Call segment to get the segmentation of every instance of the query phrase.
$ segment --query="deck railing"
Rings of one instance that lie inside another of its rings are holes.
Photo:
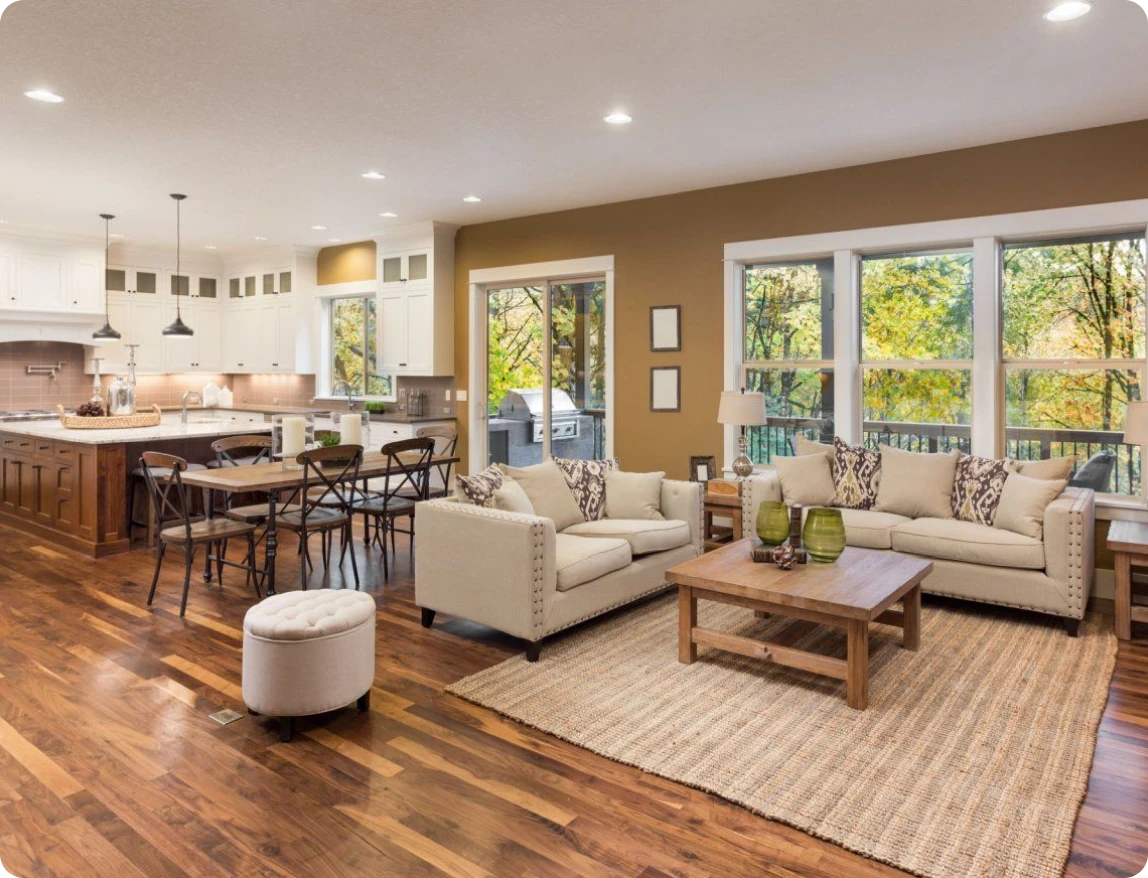
[[[1122,432],[1010,427],[1005,431],[1005,454],[1010,459],[1035,460],[1066,456],[1077,458],[1077,468],[1099,451],[1109,450],[1118,456],[1107,491],[1118,494],[1140,494],[1141,464],[1139,447],[1122,444]],[[947,452],[954,449],[969,453],[971,449],[971,428],[966,425],[949,425],[866,421],[863,425],[863,441],[869,448],[884,444],[914,452]],[[766,426],[749,428],[750,456],[757,463],[767,463],[775,456],[788,456],[794,453],[793,438],[800,435],[817,442],[831,443],[833,436],[833,422],[817,419],[788,418],[769,418]]]

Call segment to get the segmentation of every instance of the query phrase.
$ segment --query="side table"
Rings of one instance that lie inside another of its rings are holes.
[[[735,482],[711,481],[707,486],[704,498],[704,528],[705,550],[710,551],[728,543],[740,541],[743,535],[742,507],[740,491],[740,484]],[[731,520],[731,526],[713,525],[714,515]]]
[[[1148,566],[1148,524],[1132,521],[1118,520],[1110,523],[1107,540],[1108,548],[1115,553],[1115,612],[1117,637],[1122,640],[1131,640],[1131,625],[1133,621],[1148,622],[1148,606],[1133,603],[1131,568],[1134,563],[1138,566]]]

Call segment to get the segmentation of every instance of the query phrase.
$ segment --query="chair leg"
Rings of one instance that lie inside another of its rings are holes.
[[[324,530],[321,535],[322,551],[324,570],[328,571],[330,567],[330,561],[333,538],[333,533],[329,530]]]
[[[307,535],[305,531],[299,531],[299,538],[301,542],[300,550],[302,554],[300,560],[301,590],[307,590],[308,580],[308,569],[310,558],[307,543]]]
[[[258,575],[255,564],[256,560],[256,547],[254,533],[249,533],[247,537],[248,550],[247,559],[248,580],[254,584],[254,588],[258,599],[262,600],[262,594],[258,579]]]
[[[368,547],[370,546],[371,539],[370,528],[370,516],[364,512],[363,517],[364,534],[363,537],[364,545]]]
[[[391,545],[392,553],[397,556],[396,543],[395,522],[395,518],[388,518],[387,524],[389,525],[391,537]]]
[[[415,519],[413,513],[409,517],[410,526],[409,529],[409,557],[413,560],[413,554],[415,530]]]
[[[182,618],[185,614],[188,597],[194,559],[194,546],[189,545],[184,548],[185,554],[185,574],[180,611],[180,615]]]
[[[352,548],[350,555],[356,590],[360,590],[360,583],[355,554]],[[344,537],[345,543],[353,542],[353,532],[351,528],[350,521],[348,520]]]
[[[293,732],[293,718],[289,717],[281,717],[279,720],[279,735],[281,743],[287,743],[291,740]]]
[[[380,546],[382,550],[384,569],[384,582],[389,581],[389,553],[387,547],[385,524],[385,520],[381,516],[376,525],[377,529],[381,525],[383,526],[382,535]],[[378,531],[376,531],[376,537],[378,537]]]
[[[359,712],[365,712],[369,710],[370,704],[370,692],[369,690],[357,700],[357,708]]]
[[[167,544],[161,541],[157,550],[156,564],[154,570],[153,579],[147,601],[147,605],[151,605],[155,594],[163,560]]]
[[[217,572],[217,580],[218,584],[222,589],[223,583],[224,559],[227,549],[227,541],[221,541],[217,546],[216,562]]]
[[[421,623],[423,628],[431,628],[436,614],[436,610],[425,608],[421,608]]]

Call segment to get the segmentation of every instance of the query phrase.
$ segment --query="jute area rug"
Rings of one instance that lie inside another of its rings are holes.
[[[1116,639],[1103,620],[1087,619],[1077,640],[1069,638],[1058,621],[950,604],[924,606],[920,652],[901,650],[899,628],[871,626],[870,707],[861,713],[845,706],[843,683],[704,648],[693,666],[677,663],[677,609],[674,597],[662,597],[547,642],[536,665],[516,657],[455,683],[447,691],[615,760],[707,791],[871,858],[929,878],[1039,878],[1062,875],[1086,786],[1115,659]],[[700,602],[699,625],[772,639],[793,622],[775,618],[759,621],[746,609]],[[802,625],[808,630],[790,645],[845,656],[843,630]]]

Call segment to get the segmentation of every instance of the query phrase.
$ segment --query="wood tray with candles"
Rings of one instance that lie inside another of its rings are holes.
[[[161,422],[161,411],[158,405],[154,405],[151,411],[138,413],[131,415],[88,417],[66,413],[63,405],[56,405],[63,428],[88,430],[101,429],[127,429],[159,426]]]

